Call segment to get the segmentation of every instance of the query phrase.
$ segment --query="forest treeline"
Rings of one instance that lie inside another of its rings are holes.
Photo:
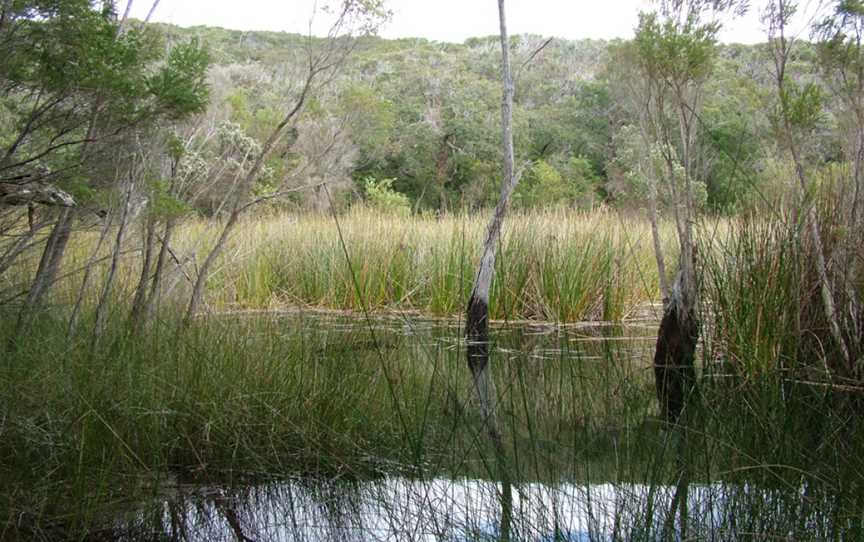
[[[500,98],[497,36],[450,44],[418,39],[389,40],[365,36],[329,86],[317,93],[302,119],[271,156],[253,190],[263,195],[288,187],[315,186],[325,180],[341,206],[362,199],[379,208],[418,212],[472,209],[494,204],[500,177]],[[527,169],[512,201],[516,207],[559,206],[586,208],[604,204],[631,209],[642,207],[647,199],[646,160],[651,161],[637,130],[644,99],[636,88],[642,75],[632,41],[568,40],[531,35],[511,37],[516,87],[514,110],[515,154]],[[161,24],[152,26],[174,44],[194,39],[207,46],[213,61],[207,76],[212,95],[206,112],[183,134],[188,150],[181,166],[222,170],[195,206],[206,215],[217,212],[226,188],[277,121],[286,95],[297,83],[308,44],[305,36],[266,32],[245,32],[206,27],[184,28]],[[697,129],[699,200],[706,210],[727,214],[776,198],[785,190],[783,179],[791,169],[791,162],[777,146],[770,115],[776,100],[771,60],[765,45],[716,44],[707,63]],[[842,146],[835,135],[838,122],[829,106],[820,120],[817,154],[823,166],[842,161]],[[824,84],[816,45],[800,43],[788,68],[794,78]],[[295,208],[327,209],[327,197],[320,189],[293,192],[285,198]]]

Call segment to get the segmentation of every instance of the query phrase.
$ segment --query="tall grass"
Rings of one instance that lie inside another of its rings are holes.
[[[288,303],[358,311],[363,305],[375,310],[409,309],[447,317],[464,311],[477,262],[486,219],[479,215],[436,218],[383,216],[366,210],[355,210],[340,220],[351,260],[349,269],[332,218],[326,216],[276,217],[244,224],[234,241],[235,261],[227,262],[210,284],[211,302],[224,306],[256,307]],[[501,252],[490,306],[493,319],[538,319],[558,321],[617,320],[629,315],[639,304],[657,299],[657,279],[648,230],[643,223],[608,212],[575,213],[557,210],[515,215],[509,221]],[[359,296],[352,285],[351,272],[360,286]],[[184,236],[195,237],[191,227]]]
[[[385,215],[359,207],[338,218],[351,261],[346,260],[334,219],[328,215],[310,214],[293,215],[279,214],[250,217],[240,224],[206,284],[205,300],[213,311],[302,307],[356,311],[364,307],[374,311],[412,311],[451,318],[464,310],[473,280],[485,227],[485,215],[407,216]],[[644,221],[605,210],[582,212],[558,209],[515,214],[509,219],[500,250],[490,309],[492,319],[515,320],[527,319],[568,322],[624,319],[645,303],[659,300],[657,272],[648,228]],[[189,283],[197,274],[196,260],[201,262],[219,230],[208,220],[186,222],[174,235],[169,298],[176,301],[188,296]],[[83,230],[73,239],[51,302],[68,306],[76,300],[84,268],[90,260],[99,232]],[[125,247],[116,285],[119,299],[130,298],[140,271],[140,240],[133,235]],[[39,259],[34,252],[3,278],[1,291],[10,294],[25,289]],[[109,246],[104,246],[84,300],[88,307],[95,303],[107,269]],[[674,251],[673,232],[668,225],[663,228],[668,251]]]
[[[11,339],[12,321],[5,318],[0,338],[7,346],[0,372],[2,411],[0,450],[0,532],[56,537],[58,532],[87,532],[133,501],[169,490],[182,480],[211,484],[304,475],[334,477],[366,477],[386,472],[446,472],[488,476],[482,425],[470,403],[471,387],[461,349],[453,349],[448,327],[405,332],[404,323],[377,328],[374,341],[365,326],[329,317],[241,317],[200,320],[181,333],[175,319],[164,320],[141,336],[131,337],[118,321],[95,350],[86,332],[68,337],[64,321],[46,318],[35,323],[31,333],[40,340]],[[529,357],[518,352],[526,338],[502,331],[501,347],[494,355],[495,374],[511,437],[509,447],[522,450],[533,466],[525,475],[549,479],[577,464],[574,454],[610,444],[574,437],[595,428],[642,418],[651,405],[644,395],[644,371],[634,366],[607,365],[596,341],[588,341],[590,356],[558,348],[556,338],[539,341]],[[586,400],[586,389],[600,390],[618,378],[600,376],[611,369],[632,383],[630,387],[602,393],[604,400]]]

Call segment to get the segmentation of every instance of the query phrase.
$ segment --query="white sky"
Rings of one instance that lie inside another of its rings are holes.
[[[507,0],[508,29],[511,34],[530,33],[569,39],[631,37],[637,23],[639,10],[651,10],[651,0]],[[241,30],[264,30],[307,34],[315,0],[161,0],[152,20],[184,26],[205,25]],[[498,33],[497,1],[493,0],[386,0],[394,18],[379,33],[385,38],[421,37],[433,40],[462,43],[468,37],[493,35]],[[750,12],[746,17],[729,22],[721,34],[721,41],[749,43],[764,41],[764,31],[758,15],[764,0],[753,0]],[[143,19],[153,0],[133,0],[133,16]],[[817,4],[815,0],[801,4]]]

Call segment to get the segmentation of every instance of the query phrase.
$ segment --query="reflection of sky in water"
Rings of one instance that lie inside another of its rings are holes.
[[[232,495],[219,490],[200,491],[162,503],[161,535],[171,540],[207,541],[250,540],[295,541],[332,540],[342,542],[369,540],[391,541],[412,540],[429,541],[496,540],[501,511],[498,485],[487,481],[437,479],[429,481],[414,481],[402,478],[393,478],[359,483],[308,483],[301,480],[247,489]],[[674,487],[633,484],[561,485],[522,484],[514,489],[512,540],[563,541],[628,540],[632,539],[663,540],[671,538],[664,525],[681,528],[678,518],[669,523],[669,510],[677,510]],[[732,511],[725,503],[745,504],[754,499],[781,514],[800,514],[794,503],[767,491],[719,485],[690,487],[687,495],[688,539],[705,540],[718,533],[719,539],[728,539]],[[818,521],[813,521],[815,537],[818,533]],[[727,536],[719,536],[724,528]],[[763,518],[770,525],[771,517]]]
[[[217,490],[164,504],[163,527],[169,537],[195,541],[240,539],[289,541],[337,540],[341,541],[368,540],[496,540],[500,515],[499,486],[491,482],[464,480],[409,481],[403,477],[359,484],[318,486],[294,482],[250,489],[239,495],[227,495]],[[637,519],[633,514],[642,514],[649,490],[646,486],[630,485],[558,486],[554,488],[538,484],[524,484],[514,491],[513,535],[516,540],[606,540]],[[655,489],[652,496],[659,508],[667,509],[674,491],[668,488]]]

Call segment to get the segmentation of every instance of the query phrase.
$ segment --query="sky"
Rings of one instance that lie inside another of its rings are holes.
[[[506,5],[509,34],[531,33],[574,40],[586,38],[630,38],[637,23],[639,10],[651,10],[651,0],[508,0]],[[316,4],[320,6],[326,0],[161,0],[151,20],[184,26],[205,25],[241,30],[259,30],[282,31],[306,34],[309,30],[310,17]],[[494,35],[498,33],[497,1],[493,0],[385,0],[393,13],[392,20],[378,33],[386,38],[420,37],[432,40],[459,43],[470,37]],[[763,25],[759,22],[759,7],[765,1],[755,0],[750,3],[758,7],[744,17],[727,22],[719,38],[724,42],[756,43],[765,40]],[[154,0],[133,0],[132,15],[143,19]],[[313,25],[313,33],[318,34],[324,29],[322,18],[318,17],[318,25]],[[799,29],[805,28],[806,11],[796,22]],[[817,1],[801,2],[812,10]]]

